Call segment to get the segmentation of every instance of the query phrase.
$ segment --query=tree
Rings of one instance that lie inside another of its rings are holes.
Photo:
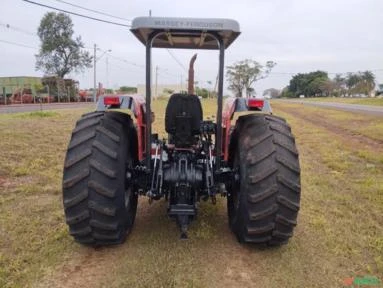
[[[123,93],[137,93],[137,88],[135,87],[125,86],[121,86],[119,89],[120,92]]]
[[[345,89],[346,79],[341,75],[343,74],[336,74],[333,80],[334,84],[334,88],[333,93],[334,96],[341,96],[345,94]]]
[[[73,38],[73,24],[71,18],[67,15],[63,13],[47,12],[41,21],[38,30],[38,35],[41,41],[41,44],[39,52],[36,56],[36,69],[41,70],[48,74],[54,74],[61,78],[73,71],[77,72],[84,70],[82,69],[92,67],[92,58],[87,51],[82,50],[84,46],[80,36],[74,39]]]
[[[197,86],[195,89],[195,91],[196,95],[201,96],[203,98],[208,98],[209,94],[209,91],[205,88],[201,88]]]
[[[258,80],[266,78],[276,63],[272,61],[268,61],[264,66],[256,61],[250,59],[247,59],[237,62],[230,66],[227,66],[226,78],[229,83],[228,89],[234,92],[236,97],[241,97],[244,89],[246,93],[246,97],[249,97],[254,90],[251,86]]]
[[[355,73],[348,73],[346,79],[346,85],[348,89],[348,94],[351,95],[355,93],[359,93],[358,88],[360,87],[356,87],[359,85],[357,84],[361,82],[361,80],[362,80],[359,74]]]
[[[329,78],[327,72],[321,71],[316,71],[308,73],[301,73],[294,76],[290,81],[289,87],[289,91],[296,97],[300,97],[298,96],[303,95],[310,97],[311,96],[319,96],[328,95],[330,89],[331,83]]]
[[[375,86],[375,76],[372,72],[367,70],[367,71],[355,73],[348,73],[345,82],[348,89],[348,93],[349,95],[356,94],[363,94],[368,95],[374,90]]]
[[[274,88],[270,88],[265,90],[264,89],[263,96],[269,95],[272,98],[278,98],[280,96],[281,92],[280,90]]]
[[[280,95],[281,98],[292,98],[296,97],[294,93],[290,91],[289,86],[287,86],[283,88]]]
[[[362,79],[364,83],[364,85],[365,91],[364,91],[366,95],[368,95],[374,90],[375,86],[375,75],[370,71],[364,71],[362,74]]]

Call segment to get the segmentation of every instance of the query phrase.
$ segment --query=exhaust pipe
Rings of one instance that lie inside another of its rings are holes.
[[[197,55],[196,53],[191,59],[189,64],[188,79],[188,94],[190,95],[194,95],[194,62],[196,61]]]

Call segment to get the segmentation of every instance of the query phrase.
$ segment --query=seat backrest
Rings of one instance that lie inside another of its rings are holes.
[[[199,99],[197,95],[177,94],[173,94],[170,98],[166,108],[165,121],[165,128],[166,132],[174,136],[175,139],[179,139],[175,142],[178,142],[184,146],[191,143],[189,143],[192,136],[200,134],[200,127],[203,116],[202,107]]]

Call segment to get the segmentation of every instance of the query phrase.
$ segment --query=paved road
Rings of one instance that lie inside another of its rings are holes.
[[[368,114],[374,115],[383,116],[383,107],[381,106],[364,105],[352,104],[341,103],[329,102],[319,102],[300,100],[283,100],[286,101],[297,103],[301,103],[305,105],[317,106],[331,108],[342,110],[350,111]]]
[[[0,105],[0,113],[14,113],[27,112],[38,111],[42,109],[43,111],[47,110],[68,109],[95,107],[95,103],[87,103],[81,102],[79,103],[54,103],[46,104],[48,103],[42,104],[24,104],[4,105]]]

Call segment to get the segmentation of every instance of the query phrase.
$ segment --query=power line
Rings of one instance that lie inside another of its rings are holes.
[[[12,27],[10,24],[6,23],[0,22],[0,26],[2,26],[8,29],[9,29],[19,32],[29,35],[33,36],[37,36],[37,34],[23,29],[12,25]]]
[[[179,77],[179,75],[173,74],[168,72],[168,69],[159,67],[160,70],[164,73],[170,76],[177,77]]]
[[[187,69],[185,67],[177,58],[169,49],[166,49],[167,51],[171,56],[183,70],[185,70],[186,73],[187,71]]]
[[[108,56],[119,61],[126,63],[126,64],[134,66],[140,68],[144,69],[147,67],[144,65],[135,63],[119,57],[115,56],[111,54],[108,55]],[[162,72],[158,74],[164,77],[168,77],[166,78],[173,77],[178,77],[178,75],[172,74],[168,72],[167,71],[166,69],[162,69],[159,67],[160,68]]]
[[[1,42],[17,46],[28,48],[34,49],[38,49],[38,48],[22,44],[9,41],[5,40],[1,40],[0,38],[0,42]]]
[[[23,0],[21,1],[27,2],[31,4],[37,5],[43,7],[55,10],[66,13],[81,17],[109,24],[126,27],[131,27],[131,25],[124,24],[110,21],[92,17],[77,13],[66,10],[61,9],[47,5],[43,4],[28,0]]]
[[[122,58],[109,54],[110,57],[125,63],[127,64],[141,68],[146,68],[146,66],[141,64],[138,64],[134,62],[132,62]]]
[[[71,3],[61,0],[55,0],[58,2],[62,3],[75,7],[85,10],[89,11],[102,15],[118,19],[126,21],[131,21],[131,19],[124,18],[117,16],[113,15],[103,12],[91,9],[81,6]]]
[[[177,63],[186,73],[187,75],[188,73],[188,69],[186,69],[186,68],[182,63],[171,51],[172,50],[166,49],[167,51],[170,55]],[[199,78],[195,76],[195,79],[198,81],[196,82],[201,82]]]

